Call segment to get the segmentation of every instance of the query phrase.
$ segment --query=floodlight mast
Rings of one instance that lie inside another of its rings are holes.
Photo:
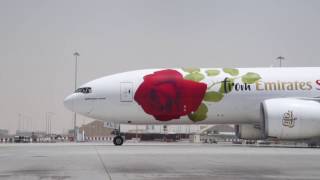
[[[74,90],[78,89],[77,88],[78,71],[78,57],[81,55],[77,52],[74,52],[73,56],[75,57],[75,77],[74,86]],[[76,143],[77,139],[77,131],[76,127],[77,121],[77,115],[78,114],[74,113],[74,140]]]

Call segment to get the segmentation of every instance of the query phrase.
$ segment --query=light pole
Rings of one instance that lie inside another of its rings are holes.
[[[46,112],[46,130],[47,134],[51,137],[52,131],[52,118],[51,117],[56,114],[53,112]]]
[[[75,75],[74,90],[78,89],[77,88],[77,84],[78,68],[78,57],[81,55],[77,52],[74,52],[73,55],[75,58]],[[77,115],[78,114],[74,113],[74,140],[76,143],[77,139],[76,125],[77,121]]]
[[[279,60],[280,66],[278,67],[282,67],[282,62],[285,58],[281,56],[277,57],[277,60]]]
[[[18,113],[19,118],[18,123],[18,131],[21,132],[21,124],[22,114],[20,113]]]

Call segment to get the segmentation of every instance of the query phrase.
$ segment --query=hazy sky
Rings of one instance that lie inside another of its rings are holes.
[[[146,68],[195,66],[200,67],[249,67],[277,65],[275,58],[280,55],[286,56],[285,66],[320,66],[320,1],[269,0],[233,1],[221,0],[199,1],[175,0],[115,1],[35,0],[0,0],[0,83],[1,90],[0,97],[0,128],[5,128],[14,131],[18,126],[18,114],[21,113],[25,123],[24,128],[30,129],[32,120],[33,130],[45,130],[45,112],[54,112],[52,128],[56,132],[62,132],[72,127],[72,113],[65,109],[63,105],[63,98],[73,91],[74,60],[72,55],[74,51],[79,51],[81,55],[79,59],[79,84],[102,76],[118,72]],[[79,124],[90,121],[83,117],[79,117]]]

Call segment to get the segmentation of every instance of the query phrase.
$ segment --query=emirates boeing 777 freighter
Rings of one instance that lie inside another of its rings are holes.
[[[92,118],[122,124],[126,123],[135,124],[235,124],[238,137],[245,139],[256,139],[275,138],[288,140],[307,139],[315,138],[320,136],[320,68],[309,68],[304,68],[185,68],[163,69],[149,69],[126,72],[103,77],[86,83],[65,99],[65,106],[72,111]],[[114,145],[123,145],[123,138],[118,134],[114,139]]]

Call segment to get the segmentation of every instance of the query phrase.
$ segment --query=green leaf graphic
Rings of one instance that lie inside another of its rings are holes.
[[[200,69],[198,68],[182,68],[182,70],[189,73],[200,72]]]
[[[219,92],[211,91],[209,92],[207,92],[204,97],[204,101],[213,102],[217,102],[221,101],[224,96],[224,94]]]
[[[235,76],[239,75],[239,70],[237,69],[229,68],[225,68],[222,70],[226,73],[230,74],[231,76]]]
[[[243,83],[252,84],[256,82],[261,79],[261,76],[259,74],[251,72],[250,72],[246,73],[246,74],[241,77],[243,78],[241,78]]]
[[[207,106],[203,103],[200,103],[202,104],[198,107],[197,111],[194,112],[189,114],[188,116],[190,120],[193,120],[191,121],[196,122],[204,120],[207,118],[207,114],[208,110]]]
[[[185,79],[194,81],[198,82],[204,79],[206,77],[204,75],[198,72],[194,72],[194,73],[189,74],[184,77]]]
[[[206,73],[208,76],[216,76],[220,74],[220,71],[218,70],[207,70]]]
[[[221,82],[221,86],[219,91],[220,93],[224,93],[226,94],[231,92],[234,86],[234,79],[230,78],[225,78],[225,80]]]

